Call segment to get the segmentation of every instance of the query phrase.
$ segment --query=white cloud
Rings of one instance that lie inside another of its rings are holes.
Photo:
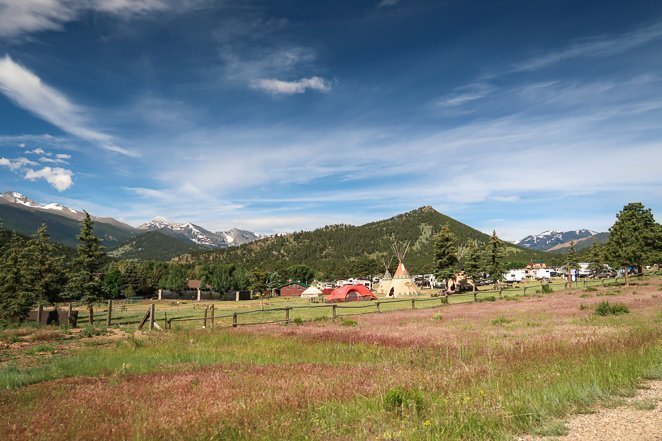
[[[61,159],[66,160],[71,158],[71,155],[69,154],[57,154],[55,155],[57,159]]]
[[[109,135],[89,128],[85,115],[87,110],[71,102],[65,95],[53,88],[43,83],[39,77],[23,66],[13,61],[7,54],[4,58],[0,59],[0,91],[16,104],[64,131],[79,138],[92,142],[104,149],[129,156],[138,156],[135,152],[117,146]]]
[[[382,0],[378,3],[377,7],[380,8],[393,6],[397,4],[401,0]]]
[[[73,175],[72,171],[58,167],[53,168],[49,167],[45,167],[36,171],[32,169],[27,169],[25,175],[25,179],[33,181],[37,179],[43,179],[56,189],[61,192],[69,188],[73,185],[72,176]]]
[[[44,31],[62,30],[66,23],[77,20],[81,14],[87,11],[97,11],[127,18],[149,12],[168,8],[170,2],[163,0],[0,0],[0,36],[12,38],[35,32]]]
[[[8,167],[12,171],[18,170],[26,166],[34,166],[39,164],[26,158],[22,157],[14,159],[13,160],[2,157],[0,160],[0,165]]]
[[[313,76],[315,77],[305,78],[295,81],[285,81],[274,79],[260,79],[255,81],[251,84],[252,88],[270,93],[275,95],[282,94],[288,95],[295,94],[300,94],[304,93],[308,90],[314,90],[322,92],[330,92],[332,87],[329,81],[321,77]]]
[[[65,164],[68,162],[62,159],[46,157],[40,157],[38,160],[43,163],[60,164]]]
[[[42,155],[52,155],[44,150],[45,149],[39,148],[38,148],[28,151],[25,152],[29,154]]]
[[[657,22],[648,26],[642,27],[633,31],[621,34],[614,37],[601,37],[588,39],[571,45],[564,49],[536,56],[514,65],[512,71],[516,72],[523,71],[533,71],[574,58],[595,57],[602,57],[616,55],[658,39],[662,38],[662,22]]]
[[[443,108],[456,107],[485,97],[491,94],[495,89],[495,87],[483,82],[479,82],[471,84],[456,89],[453,93],[439,98],[435,103],[437,107]]]

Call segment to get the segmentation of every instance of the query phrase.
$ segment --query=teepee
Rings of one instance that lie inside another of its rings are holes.
[[[386,295],[391,286],[392,276],[389,270],[392,260],[392,258],[387,262],[385,258],[382,258],[382,262],[385,268],[385,272],[378,285],[376,291],[376,295]]]
[[[398,260],[398,266],[396,271],[391,280],[390,285],[386,293],[385,292],[386,297],[393,297],[412,296],[419,295],[420,293],[414,281],[408,272],[403,262],[409,247],[409,241],[402,245],[398,245],[394,240],[391,246],[395,256]]]

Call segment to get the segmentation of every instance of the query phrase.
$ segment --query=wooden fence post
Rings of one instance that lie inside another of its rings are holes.
[[[215,309],[215,305],[213,304],[212,303],[211,310],[211,328],[215,327],[214,326]]]
[[[164,329],[167,330],[169,329],[169,324],[167,316],[167,312],[165,312],[164,315]]]
[[[382,312],[380,310],[380,302],[378,301],[375,303],[377,311],[378,313]]]
[[[88,321],[90,325],[93,325],[94,323],[94,312],[93,305],[89,305],[88,310]]]
[[[291,307],[286,307],[285,310],[285,323],[288,324],[290,320],[290,311]]]
[[[475,291],[473,291],[473,301],[476,302],[477,302],[477,292]]]
[[[502,299],[502,293],[503,289],[501,287],[499,290],[499,298]]]
[[[413,310],[417,309],[415,307],[415,299],[411,299],[412,306],[412,310]]]
[[[72,317],[73,307],[72,303],[69,303],[68,306],[68,313],[67,315],[68,325],[73,327],[73,321]]]
[[[153,302],[150,306],[150,312],[149,325],[149,329],[150,331],[154,329],[155,319],[155,305]]]
[[[203,324],[203,328],[206,328],[207,326],[208,309],[210,308],[206,307],[204,311],[204,317]]]
[[[37,314],[37,325],[40,326],[41,326],[42,319],[43,315],[43,305],[40,304],[38,307]]]
[[[523,291],[523,295],[526,295],[526,291],[528,287],[524,287]]]
[[[237,327],[238,323],[237,318],[237,312],[233,313],[232,324],[233,327]]]
[[[333,304],[335,305],[332,305],[332,310],[333,318],[334,320],[337,316],[337,312],[336,309],[337,305]]]
[[[112,318],[112,300],[108,300],[108,310],[107,321],[106,325],[109,327],[111,326]]]

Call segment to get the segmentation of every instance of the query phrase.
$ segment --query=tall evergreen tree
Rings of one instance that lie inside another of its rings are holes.
[[[492,235],[487,245],[485,254],[486,256],[486,262],[485,269],[493,283],[499,282],[502,278],[505,267],[501,260],[503,257],[503,242],[498,237],[494,229]]]
[[[617,215],[617,219],[613,226],[609,229],[610,235],[606,248],[607,257],[616,267],[625,267],[625,284],[629,287],[628,267],[633,266],[641,270],[642,265],[646,262],[655,263],[659,259],[662,252],[662,227],[655,220],[651,209],[647,209],[641,202],[627,204]]]
[[[458,267],[458,261],[457,254],[458,250],[456,237],[452,232],[447,223],[440,228],[434,238],[434,252],[435,272],[438,278],[448,280],[456,274]]]
[[[66,290],[68,298],[79,299],[89,305],[103,298],[103,287],[102,278],[103,260],[105,255],[104,250],[100,240],[94,235],[93,222],[86,211],[85,216],[81,222],[81,230],[77,238],[79,242],[77,249],[77,257],[75,258],[71,276]]]
[[[574,245],[574,241],[571,241],[569,250],[566,256],[565,265],[567,273],[569,288],[572,288],[572,271],[577,269],[579,265],[576,251]]]
[[[24,261],[22,254],[24,243],[17,234],[13,234],[12,238],[7,248],[0,261],[0,323],[7,324],[18,323],[25,320],[29,311],[36,301],[33,289],[26,283]]]
[[[65,284],[63,256],[59,255],[54,245],[50,240],[47,231],[47,226],[43,223],[30,240],[26,243],[22,253],[23,258],[25,262],[23,266],[25,273],[24,275],[26,283],[34,293],[37,302],[53,304],[59,300],[60,295],[64,288]]]
[[[475,282],[475,281],[482,277],[482,273],[484,272],[484,261],[482,253],[478,243],[474,238],[468,241],[465,252],[464,261],[464,270],[467,276]],[[475,292],[476,287],[474,282],[472,289]]]
[[[597,274],[604,270],[604,265],[603,246],[595,242],[594,242],[589,249],[587,253],[586,257],[589,263],[589,269],[595,274]]]

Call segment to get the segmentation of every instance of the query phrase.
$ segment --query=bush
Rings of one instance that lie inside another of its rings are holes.
[[[485,296],[487,297],[477,298],[477,302],[494,302],[497,300],[495,296]]]
[[[388,411],[401,415],[407,410],[420,416],[425,409],[425,402],[422,392],[415,390],[408,390],[401,387],[397,387],[389,390],[384,397],[384,408]]]
[[[87,325],[88,326],[84,326],[81,330],[80,336],[83,337],[92,337],[101,335],[105,335],[107,332],[107,330],[105,326],[101,327],[98,328],[93,326]]]
[[[357,321],[350,319],[346,319],[342,318],[340,324],[343,326],[357,326]]]
[[[595,292],[599,290],[595,287],[594,287],[589,286],[584,289],[584,292]]]
[[[504,317],[500,317],[498,318],[493,320],[492,323],[494,325],[502,325],[512,323],[513,321],[514,320],[510,319]]]
[[[442,319],[442,315],[440,313],[436,313],[433,315],[433,319],[437,321],[441,321]]]
[[[293,319],[293,323],[297,325],[303,325],[304,321],[301,317],[297,317]]]
[[[630,312],[628,306],[622,303],[617,303],[611,304],[605,300],[604,302],[600,302],[597,306],[595,310],[595,315],[601,316],[626,314]]]
[[[543,294],[550,294],[554,292],[551,286],[547,284],[545,284],[541,286],[540,292]]]

